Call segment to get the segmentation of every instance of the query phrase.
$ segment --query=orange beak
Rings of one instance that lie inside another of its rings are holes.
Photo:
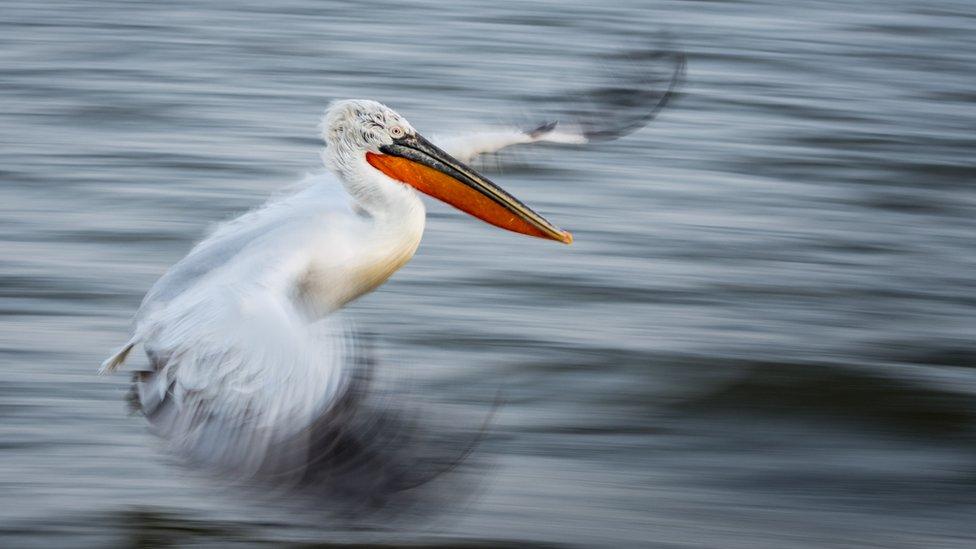
[[[490,224],[515,232],[558,241],[569,244],[573,239],[571,234],[560,229],[486,178],[418,135],[410,135],[396,140],[391,144],[380,147],[381,154],[366,152],[366,159],[369,164],[391,178],[410,185],[422,192],[449,204]]]

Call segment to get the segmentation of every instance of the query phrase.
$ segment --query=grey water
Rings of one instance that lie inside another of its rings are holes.
[[[0,15],[0,546],[75,547],[340,545],[793,548],[854,547],[972,547],[976,538],[976,9],[969,1],[549,1],[441,2],[2,0]],[[458,409],[475,418],[487,413],[500,386],[506,396],[476,454],[487,465],[465,499],[426,518],[365,525],[261,501],[182,465],[162,452],[141,418],[125,413],[126,376],[97,377],[96,367],[125,337],[130,317],[153,282],[216,223],[252,208],[319,167],[318,120],[329,99],[365,96],[388,103],[426,134],[494,123],[530,122],[544,98],[581,87],[601,71],[600,56],[650,36],[666,36],[689,57],[682,95],[649,126],[618,141],[582,147],[538,146],[502,154],[478,164],[497,182],[576,236],[572,247],[505,233],[431,201],[425,238],[416,257],[379,290],[350,306],[349,317],[375,335],[385,368],[395,370],[437,409]]]

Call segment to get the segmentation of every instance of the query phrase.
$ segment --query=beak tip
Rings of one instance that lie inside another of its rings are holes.
[[[572,244],[574,239],[573,238],[572,234],[566,231],[562,231],[560,241],[565,244],[568,245]]]

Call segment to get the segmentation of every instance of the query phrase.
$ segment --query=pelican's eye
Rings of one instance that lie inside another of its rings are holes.
[[[389,130],[390,135],[395,139],[403,138],[406,134],[405,130],[400,126],[392,126]]]

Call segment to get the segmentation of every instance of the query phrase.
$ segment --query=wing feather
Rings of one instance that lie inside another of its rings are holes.
[[[130,401],[173,452],[192,463],[234,480],[269,483],[277,488],[293,487],[346,504],[371,505],[409,491],[454,468],[474,443],[471,436],[451,436],[426,430],[390,398],[375,401],[367,392],[373,365],[369,352],[338,313],[315,320],[302,305],[301,292],[314,243],[362,233],[349,225],[364,222],[346,204],[346,197],[324,181],[316,181],[304,191],[272,202],[218,228],[162,277],[148,293],[138,313],[132,339],[105,363],[117,368],[137,343],[142,345],[149,360],[148,368],[135,372]],[[328,247],[334,264],[350,263],[342,254],[357,248],[356,242]]]
[[[470,161],[480,155],[494,153],[512,146],[535,143],[580,144],[613,140],[633,132],[653,121],[675,97],[684,81],[686,69],[686,58],[682,51],[646,48],[618,54],[602,62],[617,69],[612,79],[590,89],[539,102],[556,105],[560,113],[555,119],[529,129],[509,128],[485,129],[434,139],[440,147],[462,161]]]
[[[137,314],[133,338],[106,363],[109,370],[119,366],[136,343],[141,343],[150,359],[149,370],[137,372],[135,394],[141,408],[156,430],[178,453],[199,463],[247,477],[301,471],[308,444],[301,434],[321,418],[348,386],[356,348],[339,315],[312,321],[296,301],[296,289],[308,264],[308,240],[357,221],[343,199],[327,185],[313,185],[298,193],[273,202],[219,227],[170,270],[151,288]]]

